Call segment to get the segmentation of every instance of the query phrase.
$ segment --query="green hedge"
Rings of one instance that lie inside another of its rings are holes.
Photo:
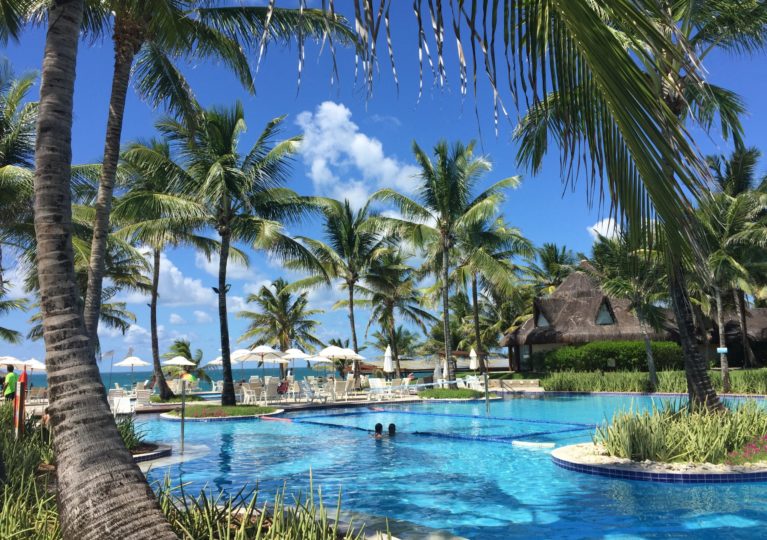
[[[648,373],[635,371],[613,372],[584,372],[564,371],[552,373],[541,380],[541,384],[546,391],[598,392],[602,391],[615,392],[649,392],[649,378]],[[735,394],[752,394],[767,395],[767,368],[749,370],[730,371],[731,386],[731,392]],[[657,392],[676,393],[687,393],[686,379],[684,371],[659,371]],[[717,371],[710,371],[709,375],[716,391],[721,393],[722,387],[721,373]]]
[[[601,341],[578,346],[567,346],[546,353],[545,360],[546,368],[550,371],[562,371],[566,370],[583,371],[590,371],[610,369],[624,371],[647,370],[647,364],[645,346],[643,341]],[[681,348],[678,344],[671,342],[652,342],[652,348],[655,365],[657,370],[671,370],[683,368],[683,357]]]

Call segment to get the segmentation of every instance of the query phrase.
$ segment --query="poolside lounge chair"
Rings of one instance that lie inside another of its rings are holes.
[[[369,384],[368,399],[381,398],[386,397],[387,391],[384,380],[379,378],[369,378],[368,381]]]
[[[353,384],[352,380],[350,386],[350,381],[337,381],[333,384],[333,388],[332,392],[334,401],[340,400],[342,397],[346,401],[348,401],[348,394]]]
[[[153,391],[141,389],[136,391],[136,406],[151,406],[150,397]]]
[[[116,397],[110,402],[110,407],[114,416],[128,415],[132,415],[135,411],[135,407],[134,402],[130,397],[126,396],[122,396]]]
[[[299,381],[300,388],[302,393],[308,402],[312,403],[316,400],[321,400],[323,403],[327,401],[327,395],[321,394],[312,389],[309,383],[305,381]]]
[[[242,390],[242,398],[241,403],[244,405],[252,405],[257,404],[259,398],[261,393],[257,391],[251,387],[243,385]]]
[[[272,377],[265,385],[262,397],[264,404],[266,404],[271,401],[278,401],[282,399],[282,396],[278,393],[279,382],[276,377]]]
[[[39,387],[34,387],[29,390],[26,398],[28,403],[36,403],[48,400],[47,399],[47,389]]]

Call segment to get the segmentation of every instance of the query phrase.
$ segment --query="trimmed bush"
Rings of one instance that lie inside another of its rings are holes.
[[[623,371],[647,370],[647,362],[644,341],[598,341],[579,346],[567,346],[546,353],[545,362],[546,368],[550,371],[562,371],[566,370],[583,371],[591,371],[611,369]],[[653,342],[651,346],[657,371],[683,369],[683,357],[681,347],[673,342]]]
[[[192,418],[214,418],[238,416],[252,416],[276,412],[276,408],[263,406],[249,405],[226,406],[210,405],[201,405],[186,408],[185,417]],[[180,409],[176,409],[168,413],[174,416],[180,416]]]
[[[597,428],[594,438],[595,443],[601,443],[610,455],[637,461],[716,463],[725,462],[732,452],[740,449],[756,438],[763,438],[767,433],[767,411],[751,399],[726,412],[710,412],[703,408],[692,410],[680,403],[666,402],[659,407],[653,406],[651,411],[631,411],[617,413],[608,425]]]
[[[435,388],[433,389],[429,389],[418,392],[418,397],[429,399],[475,399],[484,397],[484,393],[482,392],[470,389],[453,389],[443,388],[441,389]]]

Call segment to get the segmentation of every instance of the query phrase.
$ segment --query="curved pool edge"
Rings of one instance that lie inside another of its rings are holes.
[[[273,416],[283,414],[286,409],[277,409],[274,411],[269,413],[265,413],[254,415],[228,416],[229,417],[207,417],[203,418],[187,417],[184,418],[185,422],[218,422],[233,421],[254,420],[266,416]],[[182,421],[180,417],[166,413],[162,413],[158,416],[164,420],[179,422]]]
[[[589,452],[595,448],[592,442],[558,447],[550,453],[552,462],[559,467],[576,472],[618,479],[680,484],[705,484],[767,482],[767,463],[762,462],[761,466],[740,466],[704,464],[687,466],[686,470],[674,470],[672,465],[655,462],[636,462],[624,459],[599,456],[600,460],[609,462],[594,463],[588,458]],[[592,459],[597,455],[591,452]],[[718,467],[713,471],[711,467]]]

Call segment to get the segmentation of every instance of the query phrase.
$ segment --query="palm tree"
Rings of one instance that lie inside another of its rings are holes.
[[[420,335],[410,330],[402,325],[397,325],[393,333],[393,337],[390,331],[383,329],[377,330],[371,334],[372,341],[368,342],[372,347],[378,350],[385,350],[387,346],[392,345],[392,353],[396,347],[398,359],[407,356],[413,356],[420,345]]]
[[[575,93],[552,92],[534,105],[516,130],[521,146],[517,157],[537,170],[547,149],[547,141],[551,138],[561,141],[565,156],[580,155],[580,141],[589,147],[594,170],[608,180],[613,201],[630,225],[650,231],[654,213],[659,214],[665,230],[670,296],[685,357],[690,398],[715,410],[722,406],[714,390],[695,339],[695,324],[683,268],[689,259],[697,269],[703,268],[699,246],[703,244],[690,204],[685,204],[686,190],[699,199],[706,196],[699,183],[692,180],[683,163],[686,158],[696,167],[699,160],[688,153],[691,146],[681,141],[660,144],[655,166],[649,166],[630,143],[630,134],[620,128],[620,121],[604,98],[605,89],[581,79]],[[678,5],[658,4],[656,12],[645,14],[645,20],[662,31],[680,37],[672,44],[643,42],[637,21],[611,17],[609,11],[602,12],[600,24],[624,42],[628,53],[642,59],[635,67],[649,83],[646,91],[662,104],[654,128],[642,129],[643,134],[651,139],[655,128],[670,139],[680,132],[687,117],[695,116],[705,129],[710,129],[718,116],[722,133],[740,142],[742,129],[738,118],[744,109],[738,96],[725,89],[691,77],[687,62],[679,62],[679,56],[696,53],[700,62],[713,50],[757,50],[767,41],[767,6],[761,3],[745,4],[733,0],[721,2],[683,2]],[[604,147],[597,152],[591,139],[601,139]],[[640,2],[642,9],[655,9],[648,3]]]
[[[448,364],[449,378],[453,380],[452,348],[449,337],[450,331],[449,298],[450,253],[455,245],[459,231],[487,219],[494,214],[503,198],[503,191],[518,184],[518,178],[512,177],[499,181],[477,195],[473,194],[476,185],[484,173],[490,169],[490,162],[483,157],[475,157],[473,152],[474,142],[467,145],[456,143],[450,146],[442,140],[434,148],[435,163],[414,141],[413,148],[420,170],[420,182],[417,201],[390,189],[381,189],[373,195],[372,199],[393,203],[402,214],[402,218],[380,217],[375,219],[377,223],[388,228],[416,247],[429,246],[428,252],[433,259],[432,267],[441,281],[442,297],[444,352]]]
[[[198,203],[171,191],[171,178],[161,170],[146,167],[146,162],[140,159],[142,155],[155,153],[170,161],[170,147],[167,141],[152,140],[145,143],[138,142],[133,144],[123,153],[121,166],[127,193],[116,201],[111,220],[121,228],[115,234],[150,247],[152,259],[152,276],[150,298],[150,326],[153,363],[153,383],[158,386],[161,400],[169,400],[174,395],[165,381],[160,361],[157,313],[161,258],[162,251],[168,247],[184,244],[193,246],[209,256],[219,248],[218,242],[195,233],[194,229],[198,219],[204,215],[204,210]]]
[[[8,291],[4,287],[0,287],[0,314],[6,314],[15,310],[26,310],[28,307],[28,301],[25,299],[4,299]],[[3,327],[0,327],[0,340],[16,344],[21,342],[24,336],[18,331]]]
[[[369,211],[370,202],[355,211],[347,199],[342,202],[324,198],[315,198],[316,203],[322,210],[324,223],[323,227],[326,241],[305,237],[298,237],[310,250],[315,258],[305,264],[293,263],[294,267],[302,267],[316,275],[291,285],[295,288],[311,287],[330,284],[335,279],[341,280],[348,293],[348,299],[336,305],[348,307],[352,347],[355,352],[359,352],[355,318],[355,289],[360,280],[364,279],[373,261],[391,249],[389,241],[369,225],[376,216]],[[359,379],[359,365],[355,360],[354,365],[355,385]]]
[[[87,539],[102,538],[105,534],[131,540],[150,537],[157,540],[174,539],[176,535],[164,517],[144,476],[125,447],[115,425],[106,397],[79,305],[79,296],[73,261],[71,210],[70,196],[72,109],[79,31],[83,15],[83,0],[54,0],[49,8],[41,82],[35,158],[34,203],[34,220],[37,245],[37,272],[40,288],[50,399],[49,410],[57,463],[57,501],[63,536]],[[84,483],[84,471],[88,471],[88,481]]]
[[[233,71],[248,92],[255,89],[245,49],[263,51],[267,42],[289,43],[296,36],[302,53],[305,36],[321,41],[329,36],[344,44],[352,42],[352,36],[343,19],[336,15],[313,9],[287,9],[261,6],[231,5],[225,2],[202,2],[191,0],[110,0],[86,2],[85,34],[95,38],[111,34],[115,52],[102,171],[95,207],[96,213],[85,314],[85,323],[92,340],[95,340],[101,289],[103,279],[105,243],[109,228],[109,219],[120,151],[121,136],[127,91],[132,75],[138,94],[153,106],[164,105],[173,113],[181,115],[190,123],[198,122],[199,111],[194,95],[175,62],[190,57],[198,57],[215,60]]]
[[[211,379],[208,373],[201,365],[203,358],[203,351],[200,349],[196,349],[193,354],[190,341],[186,339],[176,339],[171,345],[166,353],[162,355],[162,358],[170,359],[177,356],[181,356],[195,364],[195,367],[165,366],[166,372],[171,376],[178,376],[184,372],[188,373],[205,382],[211,383]]]
[[[720,348],[726,348],[724,321],[724,308],[723,291],[748,288],[753,281],[749,266],[764,265],[763,251],[767,244],[767,199],[746,192],[734,197],[723,192],[713,195],[701,205],[698,216],[706,237],[706,260],[709,277],[708,282],[713,290]],[[724,392],[729,392],[730,386],[728,356],[721,352],[720,357]],[[763,253],[762,255],[750,256],[754,251]]]
[[[292,155],[300,139],[294,137],[280,142],[274,142],[284,117],[277,118],[269,122],[252,147],[244,155],[238,150],[239,137],[246,127],[242,106],[239,102],[231,108],[213,108],[205,111],[202,122],[194,127],[173,119],[164,119],[157,124],[159,131],[168,139],[177,157],[174,161],[161,153],[132,148],[131,160],[139,166],[160,171],[169,176],[173,191],[197,203],[202,213],[199,217],[187,216],[186,221],[190,228],[194,222],[197,228],[213,227],[220,236],[218,286],[213,288],[218,297],[223,375],[222,405],[235,405],[235,400],[231,364],[226,298],[230,286],[227,282],[227,265],[230,258],[240,253],[231,246],[233,241],[246,242],[256,249],[265,249],[282,258],[296,260],[309,267],[312,256],[301,244],[284,233],[283,222],[297,222],[311,206],[311,202],[282,187],[287,175]]]
[[[245,302],[257,304],[259,311],[240,311],[236,316],[250,320],[249,325],[238,341],[253,340],[249,347],[276,342],[281,350],[285,351],[292,347],[299,347],[306,350],[323,344],[313,333],[319,323],[310,317],[323,313],[322,310],[308,309],[308,293],[300,293],[294,296],[287,288],[288,282],[280,278],[273,281],[269,286],[263,285],[256,294],[250,294]],[[280,363],[281,378],[284,378],[284,365]]]
[[[398,342],[396,318],[399,317],[420,328],[423,332],[427,331],[427,323],[437,319],[422,307],[423,298],[417,287],[415,269],[407,265],[407,258],[401,251],[393,252],[389,251],[374,259],[365,278],[365,283],[360,288],[361,293],[367,297],[367,304],[372,308],[367,328],[368,330],[374,321],[380,326],[382,332],[388,335],[397,377],[401,377],[400,356],[400,343]]]
[[[554,291],[576,267],[577,259],[573,252],[563,245],[559,246],[554,243],[544,243],[541,247],[535,250],[535,258],[529,256],[523,272],[527,275],[527,280],[535,287],[539,295],[547,295]]]
[[[462,283],[470,282],[471,288],[474,334],[476,351],[478,355],[481,372],[487,371],[484,355],[485,349],[480,329],[480,288],[487,291],[491,289],[501,292],[511,292],[518,269],[511,259],[517,256],[530,257],[534,251],[532,245],[518,229],[510,227],[504,222],[502,217],[493,217],[485,221],[476,222],[460,230],[458,236],[457,249],[460,258],[456,270],[457,280]]]
[[[767,179],[763,178],[758,186],[756,182],[755,173],[756,166],[761,154],[760,150],[753,148],[736,148],[728,159],[726,156],[707,156],[707,163],[714,179],[720,191],[732,197],[738,197],[744,194],[759,193],[767,193]],[[733,290],[735,305],[740,325],[742,347],[744,352],[744,366],[748,367],[754,364],[754,354],[750,346],[748,338],[746,311],[746,294],[743,288],[736,286]]]
[[[622,232],[614,238],[599,236],[592,249],[593,253],[588,265],[584,265],[583,269],[599,281],[601,288],[610,296],[629,300],[629,309],[637,318],[643,333],[651,388],[657,388],[657,378],[650,340],[650,330],[659,331],[666,321],[662,305],[668,301],[668,281],[663,260],[659,260],[659,253],[637,244],[627,232]]]

